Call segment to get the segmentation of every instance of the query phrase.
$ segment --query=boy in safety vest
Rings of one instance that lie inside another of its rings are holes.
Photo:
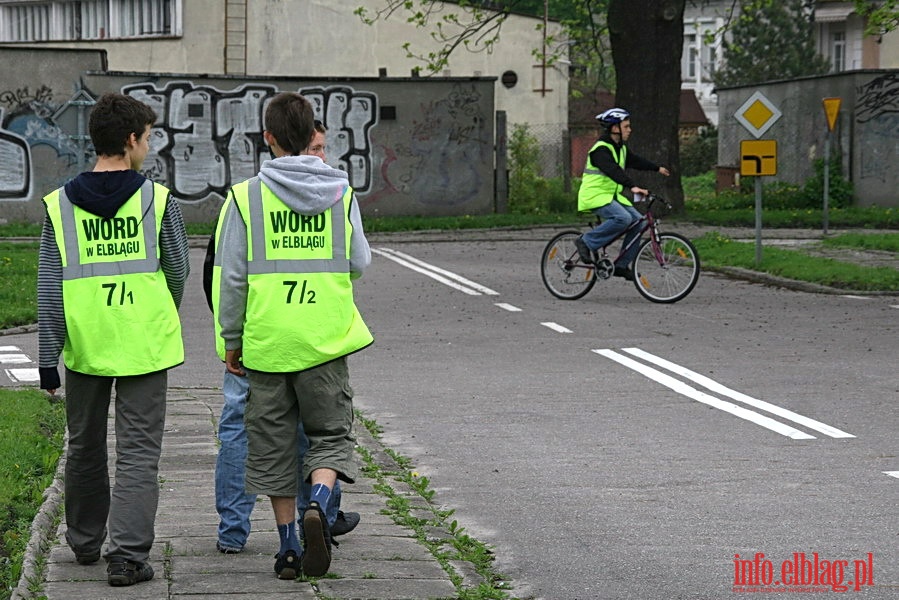
[[[315,578],[327,573],[331,559],[331,537],[324,511],[338,478],[352,484],[358,471],[354,460],[353,409],[346,357],[374,342],[354,303],[352,282],[370,263],[371,253],[363,232],[360,213],[345,172],[330,167],[314,156],[302,155],[312,139],[314,124],[312,105],[298,93],[280,93],[266,107],[264,139],[277,158],[263,163],[258,176],[234,186],[220,216],[217,258],[221,263],[220,284],[212,290],[218,297],[217,320],[224,343],[226,368],[233,374],[248,377],[250,390],[245,417],[248,441],[246,492],[270,496],[281,543],[273,568],[280,579],[293,579],[301,573]],[[304,458],[303,478],[312,484],[311,500],[302,516],[304,548],[300,549],[294,521],[297,490],[297,429],[301,422],[310,444]]]
[[[575,239],[575,244],[582,261],[589,264],[595,261],[593,253],[611,242],[634,221],[640,219],[642,215],[634,207],[632,203],[622,192],[626,189],[635,194],[649,195],[647,190],[637,186],[625,172],[627,168],[658,172],[666,176],[670,175],[669,170],[629,151],[626,144],[631,132],[630,114],[622,108],[613,108],[595,116],[603,130],[602,135],[590,150],[578,195],[578,212],[592,212],[602,219],[601,225]],[[635,243],[624,257],[614,265],[614,275],[632,280],[634,276],[630,267],[640,246]],[[635,230],[624,237],[624,246],[639,232]]]
[[[98,99],[89,116],[90,135],[98,158],[93,171],[83,173],[43,198],[46,208],[38,266],[39,368],[41,388],[54,395],[61,384],[57,368],[61,353],[65,364],[66,410],[69,437],[65,473],[66,540],[81,565],[97,563],[108,529],[107,578],[111,586],[125,586],[152,579],[154,572],[147,559],[154,540],[154,527],[159,494],[158,471],[166,409],[167,369],[183,363],[184,355],[178,311],[189,270],[188,245],[179,205],[162,185],[153,183],[137,172],[148,153],[150,129],[158,117],[150,107],[127,95],[107,94]],[[116,463],[115,484],[110,495],[107,461],[107,419],[113,384],[115,388]]]
[[[215,466],[215,503],[220,519],[217,529],[216,549],[225,554],[241,553],[246,543],[251,529],[251,515],[258,496],[245,492],[245,465],[247,454],[247,436],[244,419],[249,389],[247,377],[235,375],[224,368],[223,385],[223,404],[218,426],[219,447]],[[348,534],[359,524],[359,513],[341,511],[341,491],[339,480],[335,485],[325,511],[331,537]],[[203,284],[208,304],[215,316],[219,313],[213,301],[213,288],[219,286],[222,264],[216,260],[217,234],[212,234],[204,263]],[[326,127],[316,119],[314,137],[303,154],[316,156],[325,161],[325,141]],[[298,491],[296,507],[300,516],[305,512],[312,487],[304,481]],[[308,446],[308,440],[301,425],[297,431],[299,472]],[[216,349],[221,359],[225,358],[224,343],[216,326]]]

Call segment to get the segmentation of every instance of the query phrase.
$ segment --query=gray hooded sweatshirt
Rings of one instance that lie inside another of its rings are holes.
[[[331,167],[315,156],[304,155],[300,156],[285,156],[263,162],[259,175],[260,180],[283,202],[294,211],[303,215],[316,215],[324,212],[340,200],[348,186],[348,178],[345,172]],[[219,302],[219,322],[227,351],[241,347],[248,291],[247,266],[248,247],[246,227],[235,202],[230,202],[223,216],[220,249],[222,269]],[[358,204],[353,196],[349,206],[349,218],[352,228],[350,243],[350,276],[354,279],[360,277],[371,261],[371,251],[364,233]]]

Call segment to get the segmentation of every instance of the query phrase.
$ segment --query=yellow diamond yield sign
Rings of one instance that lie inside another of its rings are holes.
[[[761,137],[782,115],[781,111],[769,100],[761,93],[761,92],[757,91],[736,111],[735,115],[736,119],[751,133],[757,138]]]

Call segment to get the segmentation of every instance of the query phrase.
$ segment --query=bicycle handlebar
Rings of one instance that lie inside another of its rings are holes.
[[[668,209],[672,209],[672,205],[666,200],[662,197],[650,191],[649,190],[649,194],[645,196],[642,194],[634,194],[634,203],[646,203],[647,207],[651,207],[652,204],[657,201],[665,205]]]

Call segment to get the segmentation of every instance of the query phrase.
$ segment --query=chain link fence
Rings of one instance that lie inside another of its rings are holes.
[[[524,127],[527,136],[531,138],[538,150],[538,156],[536,162],[540,176],[546,178],[561,178],[571,172],[570,165],[570,154],[567,150],[566,137],[566,128],[564,124],[543,123],[545,124],[511,124],[509,131],[510,138],[516,129]]]

